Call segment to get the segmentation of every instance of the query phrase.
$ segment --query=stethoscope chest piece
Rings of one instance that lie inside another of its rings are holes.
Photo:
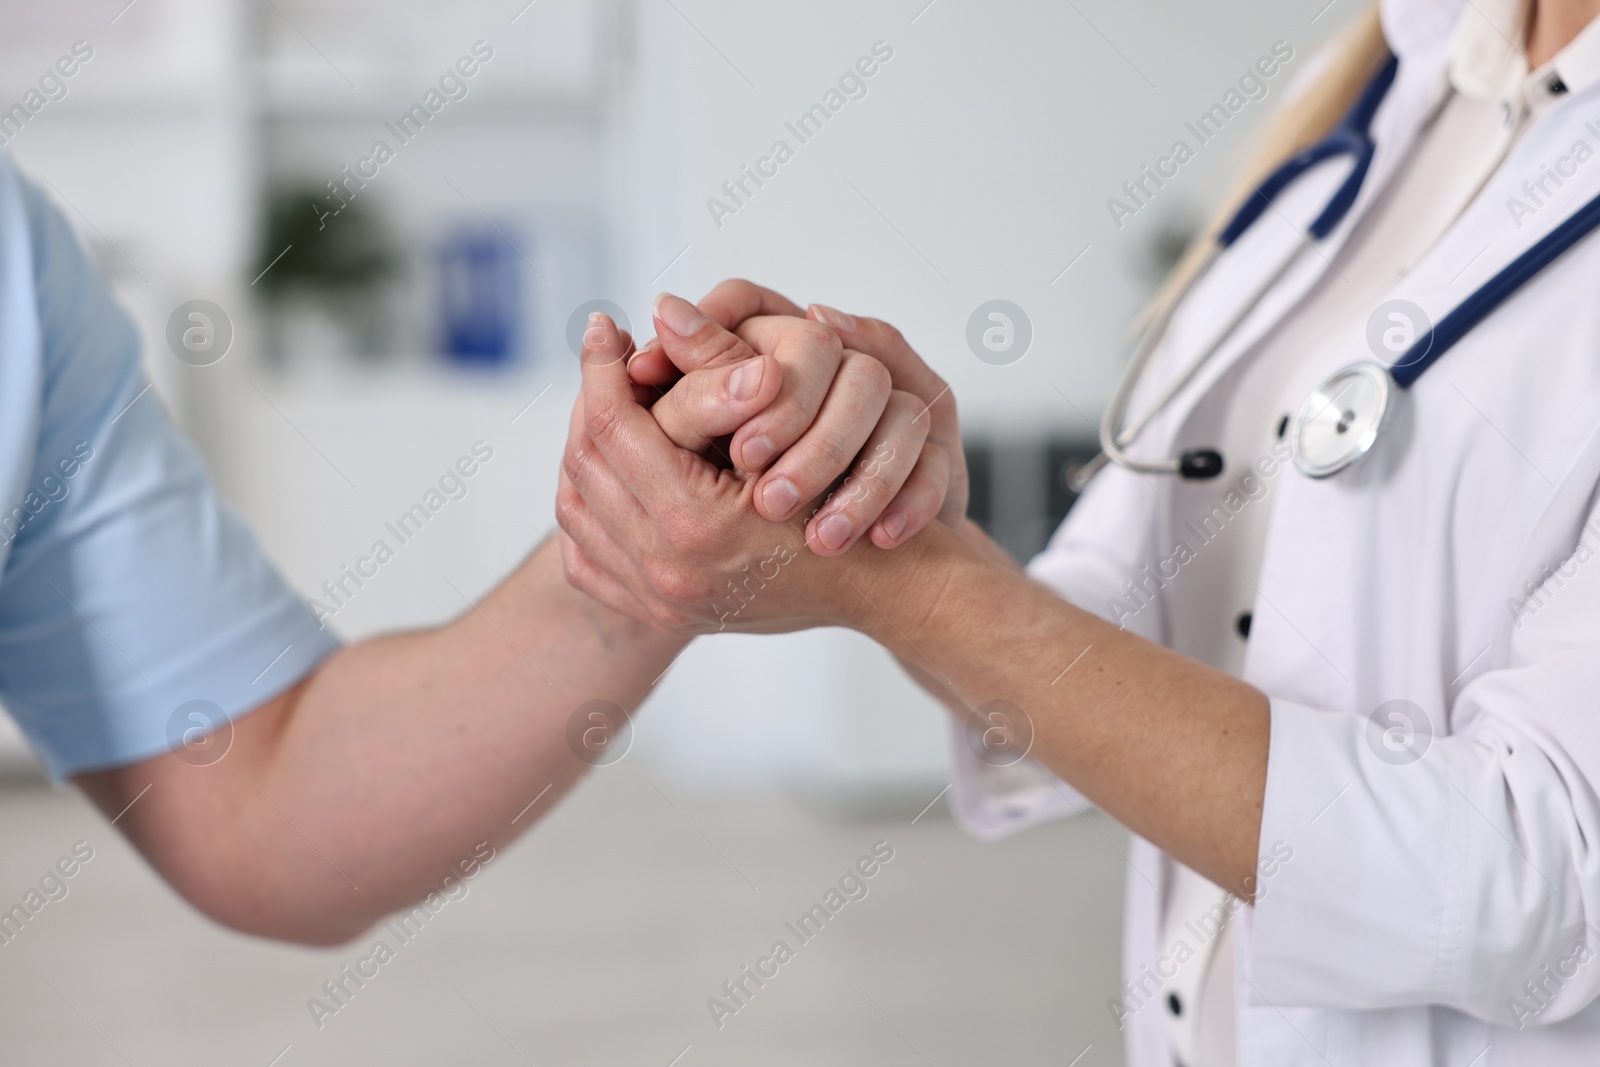
[[[1337,371],[1309,395],[1294,420],[1290,431],[1294,465],[1300,471],[1311,478],[1326,478],[1339,472],[1366,455],[1378,438],[1390,409],[1394,382],[1387,369],[1373,362],[1359,362]]]

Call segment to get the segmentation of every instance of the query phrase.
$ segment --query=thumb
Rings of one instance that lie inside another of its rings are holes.
[[[728,367],[705,367],[688,373],[654,404],[650,412],[668,438],[680,447],[693,452],[705,453],[715,438],[732,433],[776,399],[781,387],[782,370],[777,360],[769,356],[755,356]]]
[[[627,346],[612,319],[596,312],[585,332],[581,360],[584,432],[630,490],[637,494],[651,484],[652,474],[680,454],[651,415],[635,398],[626,365]]]
[[[702,315],[731,331],[736,331],[745,320],[758,316],[781,316],[804,317],[804,311],[781,294],[741,279],[732,279],[721,282],[696,305]],[[629,365],[630,375],[638,385],[664,387],[677,380],[680,373],[664,352],[658,337],[643,345]]]
[[[659,338],[652,338],[629,358],[628,365],[630,379],[637,385],[656,390],[665,389],[683,376],[664,352]]]
[[[657,297],[654,307],[654,319],[657,330],[657,338],[666,356],[677,368],[685,373],[706,367],[725,366],[754,357],[755,353],[743,340],[707,317],[687,301],[666,292]]]

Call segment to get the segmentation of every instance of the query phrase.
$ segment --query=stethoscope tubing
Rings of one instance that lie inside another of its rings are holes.
[[[1600,198],[1598,194],[1492,277],[1422,335],[1387,369],[1397,388],[1409,389],[1432,365],[1520,289],[1600,226]],[[1118,431],[1138,379],[1170,322],[1172,311],[1167,311],[1141,335],[1140,343],[1108,405],[1100,429],[1102,453],[1076,473],[1070,487],[1080,492],[1089,478],[1109,461],[1143,474],[1177,474],[1180,460],[1140,461],[1127,456],[1125,450],[1195,376],[1311,245],[1309,238],[1278,265],[1226,325],[1141,417]],[[1207,272],[1222,249],[1218,245],[1172,304],[1176,308]]]
[[[1262,281],[1178,377],[1172,381],[1141,417],[1119,430],[1140,375],[1170,323],[1172,310],[1165,312],[1142,336],[1134,357],[1130,360],[1105,411],[1100,428],[1102,455],[1109,461],[1139,473],[1162,474],[1179,473],[1181,461],[1176,457],[1165,460],[1141,461],[1128,456],[1124,450],[1193,380],[1221,347],[1233,337],[1238,328],[1258,307],[1268,292],[1276,286],[1314,245],[1304,238]],[[1223,249],[1219,243],[1210,251],[1207,258],[1170,307],[1176,308],[1208,271]]]
[[[1099,428],[1101,453],[1072,476],[1068,488],[1082,492],[1090,477],[1110,461],[1140,474],[1182,474],[1186,477],[1215,477],[1223,468],[1218,454],[1205,449],[1161,460],[1136,460],[1125,451],[1194,378],[1315,243],[1336,228],[1356,199],[1375,151],[1369,125],[1395,78],[1398,64],[1392,56],[1371,82],[1343,122],[1323,141],[1297,153],[1255,189],[1218,235],[1205,259],[1169,307],[1143,331],[1107,406]],[[1353,156],[1354,169],[1293,251],[1285,255],[1199,353],[1137,420],[1122,426],[1138,382],[1172,320],[1176,310],[1211,269],[1220,254],[1238,240],[1295,178],[1319,163],[1341,155]],[[1396,388],[1407,389],[1432,365],[1509,298],[1600,225],[1600,196],[1595,196],[1493,276],[1413,342],[1399,358],[1388,365],[1373,363]],[[1316,477],[1336,472],[1366,453],[1364,448]],[[1213,460],[1197,469],[1188,459],[1201,453]]]
[[[1600,195],[1590,200],[1482,285],[1420,337],[1389,368],[1397,386],[1408,389],[1434,363],[1515,293],[1600,225]]]

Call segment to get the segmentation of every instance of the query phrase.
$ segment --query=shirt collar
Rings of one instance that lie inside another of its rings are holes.
[[[1474,0],[1462,7],[1448,43],[1448,66],[1451,88],[1467,97],[1500,105],[1512,112],[1540,113],[1558,98],[1570,92],[1579,92],[1600,80],[1600,19],[1590,23],[1575,39],[1537,70],[1530,71],[1523,50],[1527,13],[1527,0]]]
[[[1380,17],[1385,39],[1402,64],[1442,48],[1458,22],[1467,0],[1380,0]]]
[[[1551,66],[1570,92],[1578,93],[1600,80],[1600,19],[1595,19],[1546,66]]]

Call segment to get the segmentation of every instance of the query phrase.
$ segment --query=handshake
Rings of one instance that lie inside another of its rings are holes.
[[[584,337],[582,394],[574,407],[558,496],[562,557],[567,581],[604,605],[656,628],[685,636],[725,630],[771,632],[842,623],[866,596],[842,561],[873,548],[884,552],[902,545],[935,520],[955,529],[964,521],[968,484],[955,407],[949,388],[889,325],[812,304],[808,312],[775,293],[740,280],[721,283],[698,307],[665,293],[655,302],[656,339],[636,350],[631,338],[604,315],[592,316]]]
[[[720,631],[772,633],[824,626],[852,628],[885,647],[965,725],[952,796],[958,807],[983,789],[984,771],[1031,757],[1179,860],[1228,887],[1255,871],[1259,816],[1235,802],[1259,796],[1268,716],[1260,693],[1090,616],[1026,575],[965,516],[969,484],[953,396],[892,326],[814,305],[807,310],[750,282],[724,282],[696,306],[670,295],[656,301],[656,339],[641,348],[604,315],[589,322],[556,503],[560,530],[458,617],[440,625],[341,645],[271,568],[242,524],[223,507],[192,450],[146,394],[133,335],[59,213],[41,195],[18,198],[20,183],[0,157],[0,219],[29,219],[49,257],[23,275],[67,287],[5,306],[33,340],[0,353],[24,380],[60,383],[60,389],[14,391],[17,456],[51,460],[68,441],[95,461],[7,546],[0,653],[5,703],[58,774],[71,779],[183,897],[219,922],[254,934],[318,944],[339,943],[431,893],[480,847],[500,848],[539,819],[594,765],[568,731],[598,704],[631,715],[695,635]],[[1086,494],[1076,522],[1122,523],[1070,560],[1057,586],[1082,598],[1121,575],[1105,545],[1127,541],[1137,479],[1107,471]],[[54,469],[13,462],[15,501]]]

